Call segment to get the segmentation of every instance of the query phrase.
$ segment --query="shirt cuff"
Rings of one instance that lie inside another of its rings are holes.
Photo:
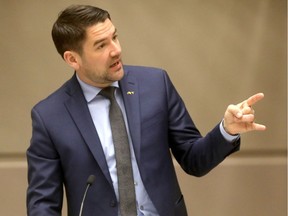
[[[235,135],[231,135],[225,131],[224,127],[223,126],[223,119],[219,125],[220,131],[223,136],[228,142],[232,142],[239,138],[240,136],[239,134]]]

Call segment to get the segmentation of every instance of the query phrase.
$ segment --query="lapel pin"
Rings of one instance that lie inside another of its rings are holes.
[[[127,95],[133,95],[134,93],[134,91],[129,91],[128,90]]]

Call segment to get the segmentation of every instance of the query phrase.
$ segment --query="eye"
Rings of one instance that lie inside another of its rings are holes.
[[[105,43],[100,44],[97,48],[98,49],[103,49],[105,47]]]
[[[118,35],[117,34],[113,36],[113,39],[114,41],[118,39]]]

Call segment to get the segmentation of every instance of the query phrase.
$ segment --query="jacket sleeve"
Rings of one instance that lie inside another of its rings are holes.
[[[173,154],[177,161],[181,166],[183,170],[189,174],[196,176],[202,176],[206,174],[224,160],[227,156],[236,151],[239,150],[240,138],[232,142],[228,142],[222,135],[218,123],[207,135],[203,137],[195,125],[188,112],[183,101],[177,92],[166,73],[164,73],[166,88],[169,114],[169,144]]]
[[[30,146],[27,151],[28,173],[27,205],[27,215],[32,216],[47,215],[60,216],[61,214],[63,195],[63,188],[62,184],[63,180],[62,175],[60,160],[56,150],[53,145],[53,143],[49,136],[49,134],[45,127],[45,123],[42,121],[41,117],[34,107],[31,114],[32,116],[32,136]]]

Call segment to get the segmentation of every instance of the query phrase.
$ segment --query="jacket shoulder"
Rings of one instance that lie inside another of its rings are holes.
[[[41,110],[41,109],[49,107],[51,109],[55,108],[59,105],[59,101],[60,103],[66,100],[69,96],[69,94],[73,94],[73,91],[75,91],[72,86],[76,84],[77,84],[76,77],[73,76],[70,80],[67,81],[61,86],[45,98],[44,98],[37,103],[33,106],[33,109]]]
[[[163,69],[154,67],[141,66],[137,66],[125,65],[124,67],[125,75],[129,77],[132,76],[141,81],[145,81],[147,80],[151,81],[160,79],[161,81],[164,77],[165,80],[168,76],[167,72]]]
[[[155,67],[141,66],[125,65],[124,66],[124,71],[127,72],[149,72],[160,73],[164,73],[162,72],[166,73],[167,72],[163,69]]]

